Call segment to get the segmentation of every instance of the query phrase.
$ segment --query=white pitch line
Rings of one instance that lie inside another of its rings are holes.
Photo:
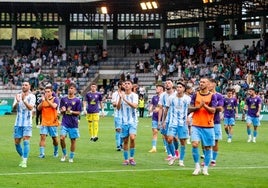
[[[106,170],[88,171],[62,171],[54,172],[56,171],[50,172],[28,172],[4,173],[0,173],[0,176],[9,176],[28,175],[42,175],[47,174],[45,175],[54,174],[81,174],[100,173],[111,173],[130,172],[139,172],[158,171],[179,171],[192,170],[195,168],[175,168],[155,169],[135,169],[136,167],[131,167],[134,169],[117,170]],[[247,166],[241,167],[242,166],[237,167],[231,166],[233,167],[214,167],[209,169],[212,170],[235,170],[254,169],[268,169],[268,166],[259,166],[255,167],[251,166]]]

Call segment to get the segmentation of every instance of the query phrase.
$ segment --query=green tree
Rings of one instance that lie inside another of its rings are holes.
[[[58,29],[54,28],[46,28],[41,30],[42,34],[42,37],[47,39],[51,39],[51,40],[55,38],[58,38]]]
[[[40,38],[41,36],[41,31],[40,29],[24,28],[19,28],[17,33],[18,37],[18,39],[30,39],[32,37]]]
[[[12,37],[12,29],[10,28],[0,28],[0,40],[10,40]]]

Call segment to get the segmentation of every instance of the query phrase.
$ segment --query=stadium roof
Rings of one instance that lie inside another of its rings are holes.
[[[106,6],[108,10],[108,14],[133,13],[157,13],[164,14],[168,12],[173,12],[185,10],[184,15],[181,16],[187,17],[191,14],[193,14],[193,18],[202,18],[206,19],[207,17],[214,18],[228,15],[230,18],[242,16],[246,17],[267,16],[268,10],[268,0],[211,0],[214,2],[204,4],[202,0],[156,0],[159,5],[159,9],[147,11],[146,12],[141,9],[140,4],[141,0],[43,0],[34,0],[30,1],[16,0],[0,0],[0,13],[7,13],[11,14],[22,13],[31,13],[35,14],[42,13],[58,13],[67,19],[70,13],[85,14],[91,13],[92,14],[97,13],[97,9],[102,6]]]

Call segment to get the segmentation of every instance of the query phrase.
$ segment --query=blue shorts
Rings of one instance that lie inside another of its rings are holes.
[[[14,138],[23,138],[25,136],[30,136],[31,138],[32,134],[32,126],[24,126],[26,127],[22,126],[14,126]]]
[[[123,138],[130,137],[128,136],[132,134],[136,135],[137,133],[137,124],[123,124],[122,126],[122,130],[121,137]]]
[[[235,118],[224,118],[224,125],[229,126],[234,126],[235,124]]]
[[[216,140],[222,140],[222,133],[221,124],[214,124],[215,139]]]
[[[189,130],[187,125],[183,126],[178,126],[178,138],[181,139],[185,139],[189,138]]]
[[[192,126],[191,133],[191,141],[197,141],[201,142],[203,146],[214,146],[215,144],[215,135],[214,128],[207,128]]]
[[[163,135],[167,135],[169,125],[168,124],[167,122],[165,128],[161,127],[160,129],[160,133]]]
[[[119,117],[115,117],[114,119],[114,123],[115,129],[121,129],[121,127],[122,123],[120,118]]]
[[[67,133],[70,139],[75,139],[80,137],[79,130],[78,128],[68,128],[64,126],[61,126],[60,135],[63,136],[67,136]]]
[[[41,126],[40,129],[40,134],[48,135],[48,134],[52,137],[57,137],[58,135],[57,126]]]
[[[260,126],[260,121],[259,117],[255,117],[247,116],[246,122],[248,123],[246,124],[252,124],[254,126]]]
[[[167,131],[166,135],[169,136],[171,136],[176,137],[178,134],[178,126],[169,126],[167,130]]]
[[[152,129],[158,129],[158,121],[152,120]]]

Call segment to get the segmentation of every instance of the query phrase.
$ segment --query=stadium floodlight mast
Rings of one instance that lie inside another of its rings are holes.
[[[204,4],[209,3],[213,3],[215,1],[211,0],[203,0],[203,2]]]
[[[96,8],[96,12],[99,14],[108,14],[108,10],[107,6],[102,5],[104,6],[98,7]]]
[[[141,5],[142,10],[146,10],[157,9],[158,7],[158,3],[155,1],[148,1],[144,2],[140,2],[140,7]]]
[[[108,12],[108,11],[106,6],[102,6],[101,9],[101,13],[103,14],[107,14]]]

